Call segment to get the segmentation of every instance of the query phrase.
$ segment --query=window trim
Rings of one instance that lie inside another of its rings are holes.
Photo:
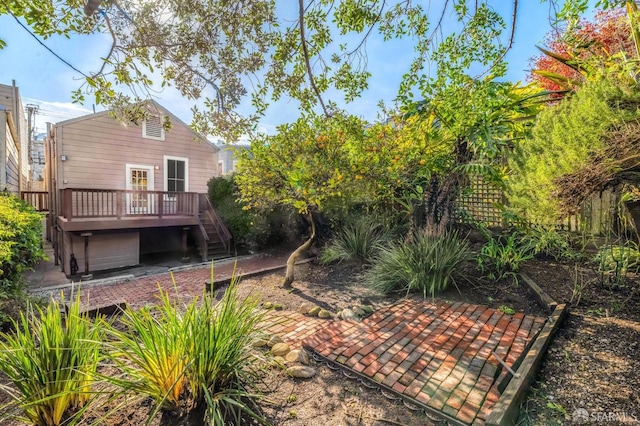
[[[147,118],[144,119],[142,123],[142,137],[148,139],[163,141],[165,140],[165,132],[164,127],[162,124],[162,117],[156,115],[152,115],[152,117],[157,118],[160,122],[160,128],[161,136],[159,137],[151,136],[147,134]]]
[[[189,192],[189,159],[184,157],[180,157],[164,155],[163,157],[164,165],[164,175],[163,179],[164,191],[168,193],[168,160],[183,161],[185,164],[185,192]]]

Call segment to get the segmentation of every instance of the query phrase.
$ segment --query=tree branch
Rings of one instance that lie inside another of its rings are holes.
[[[316,85],[311,66],[305,33],[304,18],[304,0],[298,0],[299,8],[299,29],[303,53],[308,76],[311,86],[317,97],[325,115],[330,116],[329,112],[323,100],[320,92]]]

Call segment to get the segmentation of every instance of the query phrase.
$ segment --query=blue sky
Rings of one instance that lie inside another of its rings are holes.
[[[80,75],[55,57],[43,47],[8,15],[0,16],[0,37],[9,45],[0,51],[0,84],[10,84],[14,79],[20,89],[24,104],[38,104],[40,108],[36,123],[38,130],[43,130],[45,121],[56,122],[93,112],[90,101],[83,106],[71,103],[71,92],[81,84]],[[406,71],[413,53],[409,42],[386,44],[373,39],[369,44],[369,67],[373,75],[368,88],[362,98],[347,106],[350,111],[372,121],[376,118],[377,104],[381,99],[390,106],[395,98],[400,77]],[[508,81],[522,81],[526,78],[529,58],[537,53],[534,46],[541,43],[545,35],[550,29],[548,3],[535,0],[520,2],[514,45],[507,57],[509,64]],[[91,36],[53,37],[42,42],[75,67],[86,73],[97,70],[109,47],[109,40],[104,34]],[[289,121],[297,115],[296,104],[283,99],[271,108],[261,122],[261,129],[271,133],[276,125]],[[171,89],[157,94],[157,100],[163,105],[187,123],[191,121],[190,109],[193,104]],[[507,20],[511,19],[511,1],[504,0],[505,10],[500,11]]]

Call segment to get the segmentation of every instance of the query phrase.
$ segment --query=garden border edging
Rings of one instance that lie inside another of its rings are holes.
[[[522,400],[526,395],[531,384],[541,364],[546,351],[559,327],[562,322],[568,313],[568,304],[555,305],[555,309],[527,352],[527,354],[517,370],[515,376],[510,380],[487,419],[486,426],[502,426],[514,424],[519,414],[520,405]]]

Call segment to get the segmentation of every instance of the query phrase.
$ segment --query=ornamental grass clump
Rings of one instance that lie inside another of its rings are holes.
[[[322,264],[327,264],[339,261],[352,260],[350,261],[370,262],[374,257],[391,239],[390,232],[383,225],[374,223],[371,219],[365,218],[357,220],[353,223],[347,225],[338,231],[332,241],[322,252],[319,259]]]
[[[100,327],[92,320],[80,312],[80,302],[78,298],[69,305],[66,316],[62,313],[60,303],[52,300],[46,308],[37,307],[28,314],[22,313],[20,320],[14,323],[15,331],[10,333],[0,333],[0,369],[9,379],[12,385],[2,385],[1,388],[11,399],[10,405],[18,406],[21,412],[16,417],[23,421],[39,426],[76,425],[95,399],[96,370],[102,358],[101,349],[103,334]],[[10,412],[10,407],[3,407],[2,412]]]
[[[260,415],[254,402],[257,396],[254,392],[258,378],[257,372],[254,368],[258,359],[251,351],[251,347],[259,332],[258,325],[263,316],[257,312],[258,299],[252,296],[238,301],[236,280],[234,278],[217,306],[213,294],[206,293],[198,304],[193,303],[187,308],[188,330],[187,344],[190,364],[187,373],[191,395],[196,406],[205,406],[207,423],[222,426],[226,424],[243,424],[247,415],[262,423],[266,423]]]
[[[112,340],[110,357],[125,374],[124,379],[116,377],[110,379],[126,390],[150,397],[155,403],[151,413],[156,413],[161,410],[171,411],[178,410],[186,383],[187,355],[187,344],[184,314],[167,292],[160,289],[160,304],[156,307],[146,307],[139,310],[126,309],[120,319],[123,328],[111,329]]]
[[[443,291],[449,284],[453,283],[459,267],[466,261],[470,259],[471,255],[465,240],[459,238],[456,232],[438,236],[425,235],[420,233],[412,236],[407,242],[391,244],[381,250],[375,258],[372,266],[365,276],[365,282],[372,288],[384,293],[401,292],[409,293],[415,291],[421,292],[425,298],[429,295],[433,298],[436,293]]]
[[[214,294],[207,292],[185,305],[172,299],[168,292],[160,289],[160,302],[159,306],[136,311],[127,309],[122,318],[124,329],[112,329],[112,357],[124,374],[112,380],[127,391],[150,397],[154,401],[149,418],[149,424],[158,412],[182,414],[204,413],[205,419],[200,420],[213,425],[240,424],[249,416],[264,424],[253,402],[256,396],[251,390],[257,376],[252,369],[256,360],[250,349],[257,333],[257,325],[261,318],[256,309],[258,302],[255,298],[237,299],[237,283],[234,278],[218,303]]]

